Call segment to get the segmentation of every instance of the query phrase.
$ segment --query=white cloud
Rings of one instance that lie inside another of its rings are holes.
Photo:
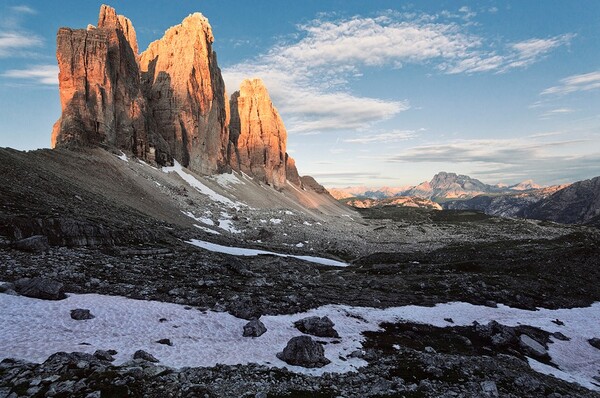
[[[545,112],[541,115],[543,118],[546,118],[554,116],[567,114],[575,112],[575,110],[570,108],[557,108],[555,109],[549,110]]]
[[[499,180],[503,181],[530,178],[543,183],[552,183],[579,180],[600,174],[600,153],[580,154],[575,148],[569,149],[583,143],[598,147],[598,142],[575,140],[541,142],[539,138],[562,134],[552,132],[533,135],[525,138],[507,139],[486,139],[458,140],[451,142],[417,146],[404,151],[387,159],[388,162],[417,163],[437,163],[441,169],[458,170],[474,177],[489,180]]]
[[[584,141],[580,140],[575,140],[544,142],[534,141],[527,139],[520,138],[518,139],[486,139],[458,140],[447,143],[424,145],[411,148],[397,155],[390,157],[387,161],[396,162],[433,162],[466,163],[513,164],[524,164],[546,158],[553,158],[554,156],[549,150],[553,148],[563,148]]]
[[[2,77],[14,79],[23,79],[28,80],[45,85],[58,85],[58,66],[54,65],[38,65],[23,69],[17,69],[9,70],[1,74]]]
[[[600,70],[584,74],[573,75],[560,80],[560,84],[549,88],[542,91],[541,95],[547,95],[558,94],[558,95],[571,93],[581,91],[588,91],[598,89],[600,88]]]
[[[365,135],[360,137],[345,139],[344,142],[351,143],[367,144],[372,143],[387,143],[403,141],[408,140],[414,138],[418,135],[418,132],[413,130],[394,130],[394,131],[377,134]]]
[[[17,6],[14,6],[10,7],[11,10],[17,13],[30,14],[35,14],[37,13],[36,10],[26,5],[21,5]]]
[[[17,32],[0,32],[0,57],[18,56],[18,55],[23,53],[23,50],[33,47],[37,47],[42,44],[42,40],[35,35]]]
[[[506,44],[503,52],[494,52],[490,43],[482,37],[471,33],[463,20],[477,16],[471,9],[462,7],[458,14],[434,15],[388,11],[374,17],[357,16],[345,19],[327,20],[323,18],[336,18],[336,15],[322,15],[317,19],[298,26],[298,30],[292,38],[278,44],[257,57],[223,69],[223,73],[229,92],[236,91],[243,78],[258,77],[263,79],[290,132],[311,134],[332,130],[364,129],[379,121],[388,119],[409,108],[408,101],[397,101],[357,96],[348,89],[351,82],[362,78],[365,68],[400,68],[406,64],[428,65],[447,74],[499,72],[525,67],[535,62],[552,49],[568,42],[572,36],[566,35],[545,39],[529,39],[518,43]]]
[[[546,39],[535,38],[509,44],[506,50],[502,55],[495,52],[475,51],[454,63],[442,64],[441,69],[451,74],[465,73],[494,72],[501,73],[506,72],[512,69],[525,68],[537,62],[552,50],[564,45],[568,45],[575,36],[572,34],[565,34]]]

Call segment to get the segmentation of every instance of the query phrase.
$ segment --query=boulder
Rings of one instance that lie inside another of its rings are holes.
[[[43,235],[34,235],[14,242],[13,247],[18,250],[29,252],[36,253],[44,252],[50,249],[49,241],[47,237]]]
[[[70,311],[70,315],[72,319],[77,320],[87,320],[95,318],[95,316],[91,313],[89,309],[83,309],[77,308],[79,309],[74,309]]]
[[[489,381],[489,380],[480,383],[484,398],[485,397],[498,397],[499,393],[495,382],[493,381]]]
[[[324,356],[324,349],[320,344],[308,336],[297,336],[290,340],[282,352],[277,354],[277,358],[291,365],[300,366],[308,368],[320,368],[332,362]]]
[[[157,341],[156,342],[156,343],[164,345],[173,346],[173,344],[171,340],[167,338],[164,338]]]
[[[111,353],[111,352],[103,350],[96,350],[93,355],[98,359],[110,362],[113,362],[115,359]]]
[[[330,319],[326,316],[320,318],[316,316],[311,316],[294,322],[294,326],[303,333],[308,334],[315,336],[322,337],[330,337],[339,338],[338,332],[333,328],[334,324]]]
[[[66,298],[63,284],[54,280],[42,277],[36,277],[34,278],[26,278],[20,279],[15,282],[15,290],[20,294],[24,296],[47,300],[60,300]]]
[[[263,323],[258,319],[253,319],[244,326],[243,331],[243,337],[258,337],[264,334],[267,330],[267,329]]]
[[[547,351],[545,347],[540,343],[529,336],[524,334],[519,336],[520,346],[530,353],[536,356],[541,357],[547,355]]]
[[[147,352],[143,350],[139,350],[134,353],[133,358],[134,359],[139,359],[155,363],[159,362],[159,360],[152,355]]]
[[[592,338],[588,340],[589,344],[596,348],[600,350],[600,338]]]

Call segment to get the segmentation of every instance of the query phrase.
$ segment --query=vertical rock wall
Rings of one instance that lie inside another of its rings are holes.
[[[230,101],[226,96],[225,87],[212,45],[214,39],[209,21],[199,13],[188,16],[182,23],[167,30],[162,38],[150,44],[147,50],[139,55],[135,30],[130,20],[116,13],[113,8],[102,5],[97,26],[77,30],[60,28],[57,37],[57,54],[62,115],[52,130],[52,146],[104,146],[132,152],[137,157],[164,165],[175,159],[192,170],[204,175],[239,170],[279,189],[289,182],[302,186],[294,161],[286,152],[287,131],[262,81],[258,79],[245,80]]]

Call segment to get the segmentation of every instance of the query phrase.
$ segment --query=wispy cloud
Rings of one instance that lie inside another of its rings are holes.
[[[559,47],[569,44],[575,36],[574,34],[565,34],[545,39],[534,38],[514,43],[507,44],[505,51],[501,55],[493,51],[478,50],[459,60],[453,64],[442,64],[441,68],[450,74],[487,72],[504,73],[512,69],[525,68],[537,62],[553,50]]]
[[[575,112],[575,110],[571,108],[555,108],[557,109],[552,109],[545,112],[540,116],[543,118],[547,118],[556,116],[560,115],[569,114]]]
[[[521,164],[553,156],[546,151],[551,148],[564,147],[583,142],[582,140],[573,140],[546,142],[533,141],[525,139],[478,139],[474,140],[457,140],[452,142],[419,146],[411,148],[397,155],[390,157],[387,161],[394,162],[428,162],[451,163],[478,163],[501,164]]]
[[[23,69],[17,69],[9,70],[1,74],[2,77],[14,79],[21,79],[45,85],[58,85],[58,66],[54,65],[38,65]]]
[[[394,142],[405,141],[414,138],[418,135],[418,132],[414,130],[394,130],[394,131],[377,134],[365,135],[358,137],[345,139],[344,142],[351,143],[367,144],[372,143],[389,143]]]
[[[574,75],[561,79],[559,85],[548,88],[541,92],[541,95],[548,95],[557,94],[559,95],[582,91],[588,91],[598,89],[600,89],[600,70],[584,74]]]
[[[36,10],[26,5],[19,5],[15,6],[9,7],[11,8],[9,9],[17,13],[30,14],[36,14],[37,12]]]
[[[26,14],[34,14],[37,12],[30,7],[23,5],[8,7],[0,10],[0,58],[15,57],[30,57],[32,48],[40,47],[43,43],[42,38],[22,28],[22,21]]]
[[[414,147],[387,159],[390,162],[431,163],[439,163],[441,168],[451,168],[488,181],[515,181],[525,178],[530,178],[543,183],[552,183],[573,181],[595,175],[600,175],[600,153],[582,154],[575,150],[569,150],[569,146],[573,146],[588,141],[582,140],[570,140],[545,142],[535,138],[548,137],[556,134],[552,132],[531,136],[526,138],[510,139],[459,140],[448,143],[441,143]]]
[[[0,57],[4,57],[19,56],[25,53],[24,51],[33,47],[40,47],[43,40],[35,35],[19,32],[0,31]]]
[[[406,64],[421,64],[446,74],[500,72],[529,66],[554,49],[569,42],[573,36],[568,34],[545,39],[532,38],[521,42],[504,44],[502,51],[492,49],[497,45],[469,31],[470,27],[464,20],[475,18],[477,13],[463,6],[457,13],[443,12],[434,15],[388,11],[372,17],[358,16],[341,19],[334,14],[325,14],[314,20],[298,26],[295,33],[255,58],[224,68],[223,72],[229,92],[235,91],[244,78],[259,76],[264,80],[276,105],[285,118],[289,131],[293,133],[315,133],[333,130],[364,129],[379,121],[388,119],[410,108],[408,101],[395,101],[355,95],[349,88],[351,82],[360,79],[367,68],[400,68]]]

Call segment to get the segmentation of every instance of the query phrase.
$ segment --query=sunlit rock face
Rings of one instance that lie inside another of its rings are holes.
[[[299,179],[294,162],[286,153],[287,132],[279,114],[273,105],[268,92],[261,79],[247,79],[242,82],[240,90],[232,95],[231,100],[232,121],[230,127],[231,140],[235,149],[231,156],[231,166],[236,170],[242,171],[278,188],[283,187],[286,181],[286,169],[290,168],[290,174],[298,185]]]
[[[184,19],[182,23],[167,30],[162,38],[150,44],[149,48],[140,55],[140,64],[145,96],[147,97],[153,126],[167,143],[171,154],[185,166],[201,173],[209,174],[226,171],[228,167],[227,154],[229,115],[228,103],[226,99],[224,82],[217,64],[216,53],[212,50],[213,36],[211,27],[207,19],[198,12]]]
[[[53,128],[52,147],[87,146],[104,146],[130,152],[142,159],[162,165],[172,164],[175,159],[184,166],[201,174],[214,174],[237,169],[280,190],[288,181],[300,187],[302,183],[293,159],[286,152],[287,131],[261,79],[245,80],[230,101],[226,95],[225,86],[212,45],[214,40],[211,26],[203,14],[195,13],[185,18],[182,23],[167,30],[162,38],[150,44],[147,50],[139,54],[135,30],[130,20],[116,13],[112,7],[102,5],[97,27],[91,25],[86,29],[60,28],[57,38],[57,56],[59,67],[60,95],[63,113]]]
[[[93,146],[102,144],[128,150],[140,157],[146,158],[149,150],[148,129],[146,123],[146,102],[142,95],[139,70],[136,57],[137,44],[133,27],[127,18],[116,15],[115,10],[103,5],[100,11],[98,26],[75,30],[62,27],[57,33],[57,56],[59,67],[59,84],[62,115],[54,126],[51,140],[52,146],[87,145]]]

